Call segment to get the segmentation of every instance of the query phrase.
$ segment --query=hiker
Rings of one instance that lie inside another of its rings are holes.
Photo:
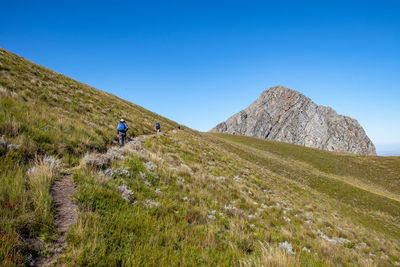
[[[119,145],[122,146],[124,145],[126,138],[126,133],[128,129],[128,126],[126,124],[124,119],[120,119],[120,121],[117,127],[117,132],[119,140]]]
[[[177,129],[180,130],[181,128],[180,124],[179,126],[178,124]]]
[[[155,126],[155,130],[157,133],[161,131],[161,126],[159,122],[156,122]]]

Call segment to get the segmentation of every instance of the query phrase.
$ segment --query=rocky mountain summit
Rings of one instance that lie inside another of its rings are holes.
[[[332,151],[371,155],[376,155],[375,147],[357,120],[338,114],[332,108],[324,106],[319,106],[310,99],[298,92],[282,86],[277,86],[264,91],[257,100],[244,110],[232,116],[228,120],[217,125],[210,132],[224,133],[251,136],[312,147]]]

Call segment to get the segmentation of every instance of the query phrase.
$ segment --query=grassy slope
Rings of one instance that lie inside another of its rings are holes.
[[[151,132],[155,121],[160,121],[165,129],[175,127],[175,123],[143,108],[81,83],[43,67],[39,66],[5,50],[0,49],[0,137],[3,136],[6,142],[21,146],[16,150],[8,150],[0,145],[0,205],[1,209],[0,218],[0,234],[2,238],[9,240],[4,246],[0,254],[0,260],[7,258],[12,261],[20,261],[30,252],[30,248],[26,246],[27,242],[19,242],[41,235],[45,240],[54,233],[52,226],[52,218],[44,218],[40,220],[43,209],[34,205],[41,199],[40,194],[45,194],[49,197],[48,192],[41,192],[33,193],[35,187],[39,191],[46,191],[49,187],[52,179],[38,178],[41,182],[34,182],[27,178],[25,172],[35,163],[35,159],[40,158],[45,154],[61,157],[68,166],[72,166],[79,162],[80,157],[89,150],[104,151],[111,144],[116,133],[115,128],[119,118],[124,116],[130,128],[128,136],[143,134]],[[41,184],[40,189],[30,184]],[[46,210],[52,209],[50,203]]]
[[[254,153],[251,147],[237,149],[232,143],[224,141],[228,136],[181,131],[169,132],[168,136],[148,137],[144,146],[147,153],[127,153],[126,158],[112,163],[113,170],[129,167],[129,174],[120,174],[106,180],[97,169],[84,168],[74,176],[81,189],[77,196],[84,208],[78,224],[74,228],[71,235],[69,249],[62,261],[78,264],[110,265],[125,264],[158,266],[163,265],[181,265],[185,266],[204,265],[255,265],[261,262],[267,265],[275,258],[283,265],[289,262],[310,266],[341,265],[366,265],[373,263],[385,266],[399,260],[399,224],[398,207],[388,198],[379,199],[379,206],[360,205],[360,200],[351,192],[358,189],[344,183],[335,188],[336,194],[322,190],[311,175],[302,172],[303,166],[282,166],[273,156],[271,164],[261,150]],[[126,181],[129,188],[135,193],[137,204],[130,205],[123,201],[116,188],[122,184],[122,180]],[[285,240],[292,245],[297,255],[291,256],[275,250]],[[148,172],[143,164],[150,161],[156,164],[155,170]],[[336,179],[325,178],[324,186],[335,186]],[[144,204],[148,200],[159,202],[159,206],[147,208]],[[152,186],[146,186],[139,173],[144,172]],[[323,239],[321,233],[336,241],[335,245]],[[351,194],[346,199],[340,196],[345,193]],[[160,195],[155,192],[156,188],[162,189]],[[305,252],[302,248],[308,248],[312,253]],[[182,163],[191,169],[182,168]],[[379,197],[369,193],[368,197]],[[340,238],[346,238],[342,245]],[[295,176],[303,177],[296,181]]]
[[[115,135],[115,124],[119,118],[124,117],[130,127],[131,132],[137,135],[152,132],[155,120],[159,120],[166,129],[177,124],[158,115],[108,93],[101,91],[40,66],[32,63],[4,50],[0,50],[0,84],[3,94],[1,99],[0,132],[10,138],[31,139],[36,150],[40,152],[63,154],[67,153],[79,155],[89,149],[104,149]]]
[[[230,135],[216,134],[220,139],[224,140],[223,147],[240,155],[244,158],[255,162],[281,176],[296,181],[343,203],[354,206],[363,211],[361,215],[372,214],[369,218],[362,217],[361,223],[388,233],[400,240],[400,230],[398,222],[400,215],[400,201],[398,195],[398,186],[400,179],[400,173],[398,169],[400,165],[400,157],[378,157],[354,155],[342,155],[310,148],[249,137]],[[374,216],[379,211],[391,216],[382,218]],[[341,179],[336,178],[338,174],[342,175]],[[359,183],[360,179],[363,183]]]
[[[280,157],[298,161],[308,165],[313,168],[325,173],[340,176],[346,176],[360,180],[366,183],[371,183],[375,187],[380,187],[389,192],[400,195],[400,157],[391,157],[365,156],[349,154],[338,154],[316,149],[304,149],[300,146],[295,146],[290,144],[278,142],[269,142],[262,139],[247,137],[229,136],[219,135],[226,139],[248,145],[254,148],[259,148],[265,152],[269,152]]]
[[[135,134],[149,134],[155,120],[160,120],[167,130],[173,128],[175,124],[137,106],[29,62],[4,50],[0,50],[0,131],[8,142],[22,145],[18,150],[0,150],[0,193],[0,231],[2,242],[0,249],[0,261],[17,263],[33,252],[26,239],[34,237],[46,241],[57,235],[52,228],[52,209],[48,192],[51,181],[57,177],[57,172],[47,175],[49,167],[40,161],[41,155],[51,154],[61,158],[71,167],[78,190],[76,198],[79,203],[80,214],[78,222],[67,239],[69,248],[60,260],[68,264],[107,266],[114,265],[180,266],[215,265],[299,264],[315,266],[326,265],[368,265],[372,262],[384,266],[399,260],[400,208],[397,199],[399,192],[399,158],[366,157],[336,154],[292,145],[244,137],[198,133],[190,130],[171,132],[166,136],[147,137],[143,153],[124,151],[125,158],[114,161],[110,167],[115,170],[128,167],[128,173],[120,173],[111,178],[105,178],[101,170],[76,165],[87,150],[105,151],[112,141],[116,119],[124,115]],[[137,203],[133,205],[123,200],[117,189],[124,181],[134,193]],[[291,244],[296,254],[289,255],[276,248],[285,240]],[[34,164],[41,167],[35,179],[25,173]],[[157,165],[151,172],[145,168],[145,163],[150,161]],[[150,200],[158,202],[159,206],[147,207],[143,204]],[[336,245],[323,239],[321,233],[336,241]],[[144,184],[141,173],[145,173],[150,186]],[[339,238],[348,239],[341,244]],[[162,193],[155,193],[157,187]]]

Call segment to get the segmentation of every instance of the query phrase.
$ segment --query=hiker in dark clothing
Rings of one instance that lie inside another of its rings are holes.
[[[119,145],[122,146],[124,145],[126,138],[126,133],[128,129],[128,126],[126,124],[124,119],[120,119],[120,121],[117,127],[117,132],[119,139]]]
[[[155,130],[156,132],[160,132],[161,130],[161,126],[159,122],[156,122],[155,126]]]

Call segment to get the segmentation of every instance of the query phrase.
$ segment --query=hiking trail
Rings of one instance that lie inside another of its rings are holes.
[[[33,265],[36,266],[51,266],[55,264],[57,260],[62,254],[66,246],[66,236],[70,229],[77,221],[78,213],[76,204],[71,200],[76,191],[76,187],[73,182],[72,174],[66,174],[55,181],[50,190],[56,209],[54,217],[54,225],[59,235],[58,239],[54,241],[51,248],[49,248],[50,257],[46,258],[40,257],[36,259]],[[139,138],[145,138],[157,136],[161,134],[165,136],[168,134],[160,132],[162,133],[143,135],[136,137]],[[173,133],[176,133],[176,130],[172,130]],[[119,149],[118,145],[113,147],[115,147]]]
[[[65,241],[67,233],[72,225],[76,224],[77,218],[77,205],[72,202],[72,197],[76,190],[71,174],[68,174],[55,181],[51,188],[51,194],[56,207],[54,225],[59,233],[58,240],[54,241],[53,245],[49,250],[51,256],[48,258],[40,258],[35,262],[34,266],[49,266],[54,264],[58,258],[62,253],[65,247]]]

